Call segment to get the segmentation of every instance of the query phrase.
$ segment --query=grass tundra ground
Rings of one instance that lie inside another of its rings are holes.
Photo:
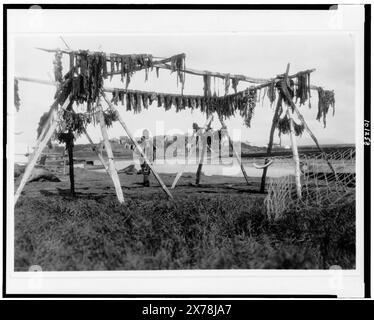
[[[77,170],[77,197],[73,199],[66,194],[69,185],[66,177],[60,183],[42,182],[29,183],[15,208],[15,271],[26,271],[32,265],[40,265],[43,270],[110,270],[185,269],[324,269],[336,264],[345,269],[355,268],[355,202],[335,208],[286,213],[282,220],[268,221],[263,203],[264,195],[257,193],[260,181],[253,179],[252,185],[246,186],[240,178],[202,176],[202,187],[191,186],[195,176],[186,174],[174,191],[175,201],[169,202],[152,177],[150,188],[143,188],[140,184],[141,176],[120,175],[126,202],[122,205],[118,204],[110,179],[104,174]],[[162,175],[169,186],[174,175]]]

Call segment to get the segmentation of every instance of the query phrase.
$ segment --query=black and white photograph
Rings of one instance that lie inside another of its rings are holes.
[[[7,64],[7,267],[9,292],[44,293],[129,293],[200,293],[277,294],[287,292],[363,296],[363,282],[363,159],[364,141],[363,45],[364,7],[357,5],[340,5],[326,10],[134,10],[44,9],[38,5],[25,9],[8,9]]]

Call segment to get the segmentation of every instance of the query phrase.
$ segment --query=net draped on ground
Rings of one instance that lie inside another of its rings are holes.
[[[295,178],[292,174],[279,177],[269,177],[266,184],[268,193],[265,199],[265,203],[269,219],[275,219],[280,218],[287,210],[320,209],[346,203],[354,200],[355,196],[355,148],[347,148],[342,151],[318,153],[314,154],[300,154],[301,177],[302,195],[301,199],[297,199],[296,193]],[[292,156],[285,157],[273,157],[272,159],[276,162],[295,166]],[[335,175],[330,168],[326,160],[330,162],[335,171]]]

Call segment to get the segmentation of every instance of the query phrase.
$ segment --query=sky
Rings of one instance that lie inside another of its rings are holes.
[[[116,34],[80,35],[64,34],[64,39],[71,49],[84,49],[123,54],[136,53],[148,53],[158,57],[167,57],[180,53],[186,53],[186,67],[199,70],[205,70],[244,75],[257,78],[269,78],[285,72],[286,66],[290,62],[290,74],[315,67],[316,71],[311,74],[311,83],[335,91],[336,109],[334,118],[331,111],[327,116],[327,127],[323,128],[323,123],[316,120],[318,108],[318,96],[316,91],[312,91],[311,108],[301,105],[300,110],[309,126],[321,144],[355,142],[355,37],[350,32],[330,34],[308,32],[296,34],[249,33],[183,34],[136,34],[126,35]],[[66,48],[58,34],[38,35],[17,35],[14,39],[14,75],[49,80],[53,78],[53,54],[37,50],[36,47],[49,48]],[[36,140],[36,129],[41,115],[48,110],[53,101],[55,88],[45,85],[26,82],[19,82],[19,93],[21,100],[20,112],[15,113],[15,134],[16,152],[23,152],[26,145],[32,147]],[[185,132],[192,127],[193,121],[203,126],[206,116],[198,111],[185,111],[176,113],[174,108],[166,112],[155,103],[148,109],[136,115],[119,106],[120,113],[128,126],[135,136],[139,136],[144,127],[155,133],[156,123],[163,123],[166,134],[178,131]],[[273,110],[266,98],[257,103],[252,120],[251,128],[244,127],[242,118],[238,115],[225,121],[230,130],[239,129],[243,141],[262,146],[268,143]],[[160,75],[158,79],[154,70],[146,83],[143,70],[132,77],[129,89],[179,93],[181,88],[177,86],[176,74],[171,74],[169,70],[160,70]],[[194,75],[186,75],[185,94],[203,95],[203,77]],[[109,131],[110,138],[126,135],[123,128],[117,122]],[[96,143],[102,139],[99,127],[89,127],[88,132]],[[105,80],[105,87],[123,87],[119,76],[115,76],[111,82]],[[297,138],[298,145],[314,144],[305,131],[301,138]],[[224,91],[222,80],[217,79],[215,89],[222,95]],[[213,122],[213,129],[220,129],[219,121],[216,117]],[[68,70],[68,56],[64,56],[64,72]],[[241,81],[238,89],[245,89],[249,84]],[[283,144],[289,144],[289,137],[285,136],[281,138]],[[76,143],[87,143],[86,137],[80,137]],[[279,142],[277,132],[274,142]],[[263,95],[263,91],[258,94]]]

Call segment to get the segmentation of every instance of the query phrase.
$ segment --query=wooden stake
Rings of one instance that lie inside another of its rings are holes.
[[[50,125],[47,121],[43,127],[43,131],[45,131],[45,135],[41,138],[42,134],[38,140],[33,153],[30,155],[29,160],[24,173],[21,179],[21,181],[18,187],[14,197],[14,204],[16,204],[21,194],[23,189],[27,182],[33,170],[40,155],[44,149],[54,133],[56,129],[58,124],[58,120],[56,119],[57,115],[57,110],[53,106],[52,108],[50,117],[52,122]],[[64,111],[70,102],[70,97],[68,97],[60,109]],[[44,129],[49,126],[49,128],[45,130]]]
[[[269,158],[270,158],[273,145],[274,132],[276,128],[280,114],[279,114],[281,109],[282,103],[282,98],[279,94],[278,98],[277,103],[274,114],[271,127],[269,141],[267,149],[267,152],[265,160],[265,165],[269,162]],[[260,192],[265,192],[266,177],[268,168],[268,166],[266,166],[263,170],[263,172],[261,182]]]
[[[316,145],[318,149],[322,154],[323,152],[323,151],[320,146],[317,139],[311,130],[308,126],[303,116],[300,112],[296,107],[292,100],[291,101],[292,105],[294,110],[296,114],[300,120],[304,125],[305,129],[308,133]],[[335,176],[336,174],[336,173],[332,165],[328,159],[327,158],[325,159],[330,169]]]
[[[172,195],[160,177],[155,170],[152,164],[148,159],[144,153],[142,149],[134,138],[131,132],[128,128],[124,121],[122,119],[119,113],[112,103],[108,100],[104,93],[103,92],[101,93],[105,101],[112,110],[116,113],[118,120],[126,132],[130,139],[137,149],[138,151],[142,156],[144,160],[149,166],[156,179],[159,183],[164,191],[168,196],[170,199],[174,199]]]
[[[247,175],[244,167],[242,163],[241,158],[238,154],[234,147],[233,141],[232,140],[227,131],[226,131],[229,140],[229,144],[232,148],[234,154],[239,164],[244,177],[248,185],[250,184],[249,179]],[[224,128],[227,130],[227,128],[222,118],[223,117],[219,117],[220,122],[223,128]]]
[[[210,125],[213,120],[213,115],[210,115],[206,121],[203,128],[200,129],[195,132],[193,132],[193,134],[191,138],[191,145],[188,149],[187,151],[186,162],[185,166],[181,169],[180,169],[175,178],[171,187],[171,189],[174,189],[177,183],[185,170],[189,156],[190,153],[194,145],[195,145],[196,148],[198,144],[194,143],[196,136],[204,132]]]
[[[295,179],[297,194],[297,196],[300,200],[301,196],[301,192],[300,171],[300,164],[297,145],[294,128],[294,122],[291,116],[291,113],[289,104],[287,104],[287,113],[290,120],[290,134],[291,144],[294,162],[295,162]],[[290,66],[288,62],[286,73],[284,75],[284,79],[280,82],[281,86],[281,89],[287,100],[292,103],[292,99],[288,91],[288,87],[289,83],[288,74]]]
[[[202,147],[200,151],[200,158],[197,171],[196,174],[196,179],[195,184],[198,185],[200,184],[201,171],[202,171],[204,157],[205,155],[207,144],[205,137],[205,135],[204,133],[200,135],[200,137],[202,140]]]
[[[300,112],[297,108],[290,95],[287,89],[283,83],[282,81],[282,83],[281,90],[294,111],[302,123],[303,123],[306,130],[311,137],[312,139],[315,143],[318,149],[322,154],[323,152],[323,151],[320,146],[317,139],[314,135],[313,133],[308,126],[304,118]],[[326,159],[326,161],[330,169],[333,173],[335,176],[336,174],[336,173],[332,165],[328,159]]]
[[[295,179],[297,194],[297,196],[300,200],[301,196],[301,191],[300,170],[300,162],[298,152],[297,144],[295,136],[294,123],[293,119],[291,117],[290,107],[288,107],[287,113],[288,113],[290,125],[290,133],[291,145],[293,154],[293,158],[295,163]]]
[[[120,203],[124,203],[124,199],[122,190],[118,174],[115,168],[113,152],[110,144],[104,117],[103,111],[99,101],[98,100],[98,105],[101,112],[98,113],[101,130],[104,142],[105,148],[108,158],[108,170],[114,184],[117,196],[118,199]]]

